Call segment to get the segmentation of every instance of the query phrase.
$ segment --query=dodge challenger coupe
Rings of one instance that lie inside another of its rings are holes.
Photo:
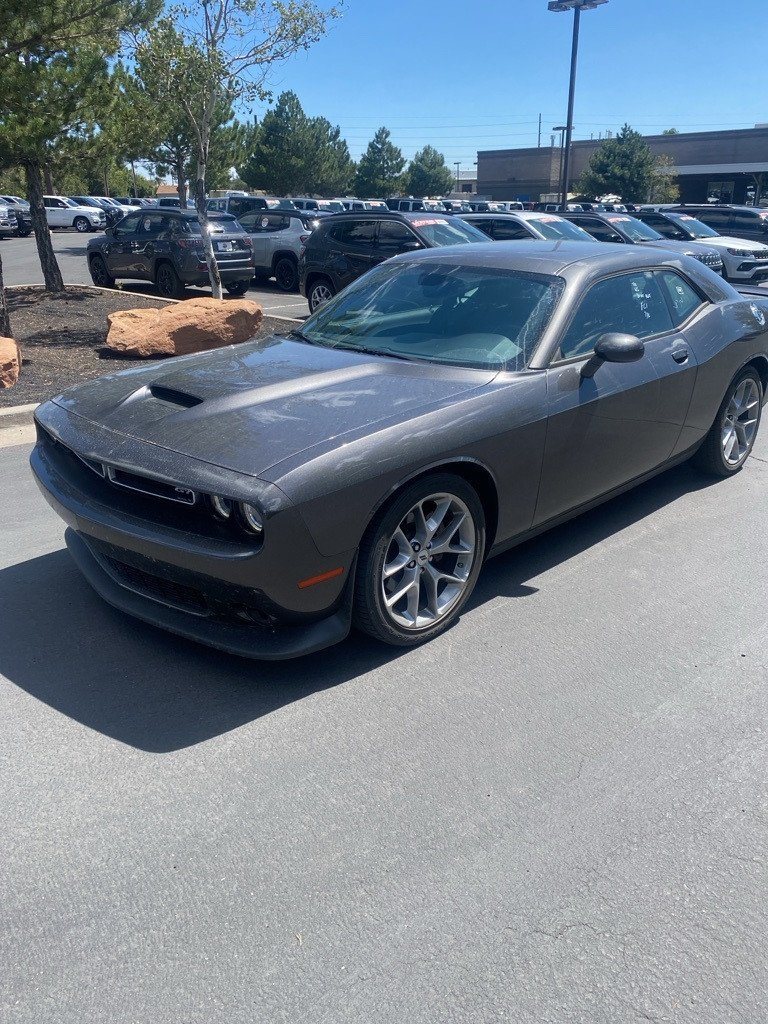
[[[73,557],[96,591],[118,609],[180,635],[241,655],[277,660],[312,652],[342,640],[353,625],[382,641],[406,647],[432,638],[456,620],[472,591],[484,560],[692,456],[706,472],[726,477],[742,469],[755,441],[768,377],[768,301],[757,291],[741,295],[698,260],[659,249],[575,242],[526,241],[428,249],[394,258],[363,276],[290,333],[129,370],[77,386],[39,407],[32,466],[45,497],[69,526],[65,537]]]

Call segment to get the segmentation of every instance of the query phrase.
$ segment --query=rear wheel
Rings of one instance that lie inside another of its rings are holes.
[[[292,292],[297,290],[298,286],[298,269],[296,263],[288,257],[282,257],[277,262],[275,266],[275,277],[278,288],[282,291],[287,292]]]
[[[309,307],[311,312],[315,312],[319,307],[331,299],[335,295],[335,290],[329,279],[325,278],[319,278],[314,281],[310,288],[308,298]]]
[[[74,228],[80,233],[86,233],[91,229],[91,225],[87,218],[80,216],[75,218],[73,224]]]
[[[414,646],[438,635],[454,622],[473,590],[483,561],[485,546],[485,519],[482,505],[474,489],[462,478],[449,474],[433,474],[409,486],[390,503],[370,528],[361,546],[355,582],[354,619],[357,627],[375,638],[396,646]]]
[[[158,265],[156,272],[156,284],[159,292],[164,296],[170,298],[179,298],[183,296],[184,292],[184,286],[174,268],[170,263],[164,262]]]
[[[729,387],[713,424],[695,458],[697,465],[708,474],[720,477],[727,477],[739,471],[751,453],[760,424],[763,398],[762,382],[757,372],[750,366],[739,373]]]
[[[235,282],[231,282],[225,285],[226,288],[229,294],[235,296],[241,296],[245,294],[249,287],[250,283],[249,281],[237,281]]]
[[[92,280],[95,285],[106,288],[113,288],[115,285],[115,279],[110,275],[103,257],[99,255],[94,255],[89,262],[89,269]]]

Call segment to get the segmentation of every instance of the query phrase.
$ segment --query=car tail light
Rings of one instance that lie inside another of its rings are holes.
[[[244,236],[240,241],[240,248],[252,249],[252,239],[248,236]]]
[[[306,242],[309,237],[308,233],[305,235],[301,235],[299,239],[302,244],[302,245]]]

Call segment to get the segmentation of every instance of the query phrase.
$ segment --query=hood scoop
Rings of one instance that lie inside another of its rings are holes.
[[[202,403],[203,399],[193,395],[159,384],[151,384],[148,389],[149,393],[154,399],[176,408],[191,408]]]

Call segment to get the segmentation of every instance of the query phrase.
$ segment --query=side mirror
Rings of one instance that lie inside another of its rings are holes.
[[[104,229],[104,234],[110,236],[114,236],[114,228],[113,226],[109,226]]]
[[[619,363],[628,363],[635,362],[642,358],[645,350],[643,341],[636,336],[620,333],[607,333],[599,338],[594,348],[594,354],[583,367],[581,371],[582,378],[592,378],[597,370],[604,362]]]
[[[407,240],[402,243],[402,251],[405,252],[415,251],[419,250],[423,247],[421,242],[416,239],[411,240]]]

